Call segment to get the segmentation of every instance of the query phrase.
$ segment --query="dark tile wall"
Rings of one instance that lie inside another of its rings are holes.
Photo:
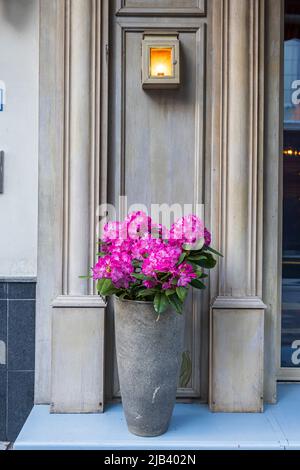
[[[0,441],[14,441],[19,433],[33,406],[34,394],[34,367],[35,345],[35,298],[36,284],[31,282],[0,282]]]

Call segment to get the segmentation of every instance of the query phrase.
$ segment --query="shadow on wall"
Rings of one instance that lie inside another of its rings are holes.
[[[28,20],[31,16],[34,5],[36,0],[0,0],[0,15],[10,24],[17,29],[23,29],[27,24]]]

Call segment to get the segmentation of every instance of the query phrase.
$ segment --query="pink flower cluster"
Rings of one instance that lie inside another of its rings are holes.
[[[123,250],[122,246],[119,246],[111,252],[100,258],[97,263],[93,268],[93,276],[94,280],[104,278],[111,279],[115,286],[121,288],[128,288],[132,280],[132,276],[131,276],[134,272],[134,268],[132,264],[132,257],[129,252]]]
[[[170,245],[161,241],[161,245],[155,247],[147,258],[144,259],[142,265],[142,272],[145,276],[153,278],[149,281],[143,281],[145,287],[154,287],[158,282],[158,273],[169,273],[168,280],[162,283],[162,289],[165,290],[173,288],[175,286],[185,286],[193,279],[197,277],[191,265],[185,262],[179,264],[179,259],[183,250],[178,246]]]
[[[189,215],[178,220],[174,223],[170,231],[170,239],[178,241],[182,244],[194,244],[199,240],[204,238],[205,229],[204,224],[201,219],[194,215]]]
[[[193,215],[182,218],[175,222],[169,231],[163,226],[154,224],[149,216],[142,212],[136,212],[128,215],[124,222],[110,222],[106,224],[101,242],[101,255],[97,263],[93,268],[93,276],[95,280],[106,278],[111,280],[115,287],[119,289],[128,289],[138,282],[148,289],[158,286],[163,290],[186,286],[197,276],[192,265],[180,259],[184,250],[183,245],[187,243],[195,243],[202,239],[207,246],[211,243],[210,233],[206,230],[202,221],[197,217]],[[136,281],[139,275],[140,280]]]

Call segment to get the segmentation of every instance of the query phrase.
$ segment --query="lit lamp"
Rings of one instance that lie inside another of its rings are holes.
[[[144,89],[171,89],[178,88],[180,84],[180,48],[179,44],[178,33],[156,32],[145,32],[143,37],[142,50],[142,84]]]

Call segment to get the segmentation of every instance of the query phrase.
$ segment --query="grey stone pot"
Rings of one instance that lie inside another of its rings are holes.
[[[162,314],[158,322],[152,302],[120,301],[116,296],[114,299],[117,360],[123,407],[129,431],[137,436],[152,437],[160,435],[167,431],[171,419],[176,397],[176,392],[180,369],[183,346],[184,328],[184,315],[180,315],[170,308],[166,313]]]

